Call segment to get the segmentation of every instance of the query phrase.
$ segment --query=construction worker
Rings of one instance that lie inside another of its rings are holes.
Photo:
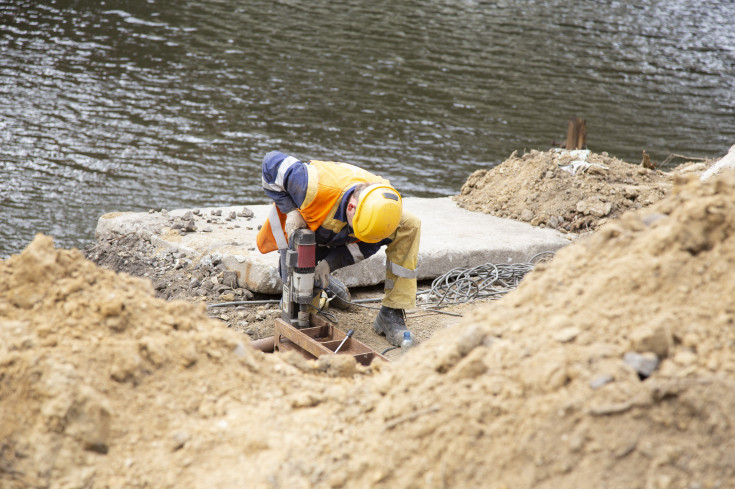
[[[296,228],[308,228],[314,231],[317,244],[316,257],[315,284],[326,290],[328,283],[339,297],[340,289],[347,290],[330,272],[357,263],[375,254],[382,246],[386,246],[385,296],[373,326],[374,331],[384,335],[392,345],[400,345],[406,331],[405,310],[415,307],[417,285],[416,272],[420,233],[420,220],[402,208],[402,197],[386,180],[350,164],[315,160],[304,162],[278,151],[265,154],[262,167],[262,183],[266,193],[274,202],[270,215],[258,234],[257,242],[259,250],[264,253],[288,248],[287,239]],[[412,342],[413,334],[409,333]]]

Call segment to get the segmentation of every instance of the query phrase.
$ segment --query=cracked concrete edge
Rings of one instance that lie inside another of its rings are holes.
[[[163,227],[168,224],[168,219],[163,216],[157,215],[151,215],[134,212],[114,212],[107,213],[99,217],[95,233],[95,239],[100,240],[113,238],[133,233],[144,239],[149,239],[153,236],[160,233]]]
[[[237,272],[239,285],[255,292],[267,294],[281,294],[281,284],[277,269],[279,255],[275,252],[265,255],[256,252],[248,254],[254,248],[246,243],[254,242],[255,229],[220,229],[224,238],[217,240],[218,232],[206,233],[198,231],[181,236],[169,229],[173,219],[185,213],[187,209],[171,210],[167,217],[157,213],[122,212],[105,214],[99,218],[96,234],[98,239],[133,233],[162,249],[183,252],[194,261],[214,262],[219,259],[226,268]],[[536,254],[547,251],[554,252],[568,244],[573,238],[550,229],[533,228],[525,223],[483,216],[497,232],[486,248],[466,246],[466,239],[452,244],[451,239],[431,235],[420,251],[417,271],[419,280],[433,279],[457,267],[467,268],[488,263],[498,264],[527,262]],[[377,285],[385,281],[385,252],[382,248],[377,254],[357,264],[335,271],[334,275],[349,287]],[[249,206],[256,214],[256,222],[263,221],[270,206]],[[448,205],[447,199],[430,201],[430,205]],[[240,244],[226,244],[234,236]],[[525,235],[519,243],[518,235]],[[415,199],[419,205],[424,199]],[[469,211],[456,210],[465,213]]]
[[[735,145],[732,145],[729,150],[728,153],[715,163],[700,176],[700,180],[703,181],[707,180],[714,176],[719,174],[726,170],[732,170],[735,166]]]

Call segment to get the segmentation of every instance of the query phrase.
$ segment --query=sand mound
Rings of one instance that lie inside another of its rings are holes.
[[[581,158],[575,153],[553,150],[542,152],[535,150],[520,156],[515,152],[503,163],[489,170],[476,170],[466,181],[457,200],[460,205],[470,210],[482,212],[573,232],[593,230],[609,219],[617,217],[627,210],[634,210],[651,204],[661,199],[671,187],[671,175],[624,162],[605,153],[599,154],[591,153],[583,159],[589,166],[582,165],[574,170],[572,163]],[[681,171],[695,169],[702,171],[704,164],[682,166]]]
[[[178,467],[192,464],[192,455],[217,445],[219,437],[228,431],[230,410],[239,410],[238,423],[262,425],[258,397],[250,398],[250,391],[268,397],[284,388],[310,387],[308,382],[300,380],[298,386],[278,378],[284,370],[299,373],[275,357],[256,353],[243,344],[243,338],[206,316],[204,308],[179,301],[167,302],[154,298],[150,282],[98,268],[76,251],[54,250],[51,238],[39,236],[20,254],[0,263],[0,423],[0,487],[125,487],[138,486],[167,487],[167,481],[178,480]],[[290,399],[277,399],[268,406],[275,409]],[[193,478],[207,479],[196,466]],[[306,371],[318,366],[304,364]]]
[[[697,181],[677,185],[672,196],[648,209],[629,214],[560,252],[554,260],[533,272],[515,292],[493,307],[478,311],[459,328],[445,331],[411,355],[412,366],[390,371],[373,385],[382,385],[386,392],[361,432],[380,432],[382,436],[361,447],[355,442],[352,475],[369,466],[358,487],[410,487],[419,480],[427,487],[486,487],[547,488],[569,487],[650,488],[729,487],[735,476],[732,462],[735,355],[731,347],[735,339],[732,272],[735,259],[735,177],[701,187]],[[622,359],[631,351],[661,359],[658,369],[644,381]]]
[[[372,375],[356,375],[353,364],[322,364],[320,369],[338,377],[317,373],[318,363],[254,353],[197,307],[154,299],[146,282],[98,269],[75,252],[53,250],[49,238],[38,238],[23,253],[0,264],[0,328],[4,341],[0,351],[0,440],[0,482],[1,486],[104,487],[421,487],[560,488],[592,487],[657,489],[728,487],[733,479],[735,356],[732,352],[735,282],[730,279],[735,259],[735,177],[725,175],[707,184],[681,179],[666,198],[648,208],[623,215],[565,249],[530,274],[516,291],[436,336]],[[660,365],[644,380],[624,359],[632,353]]]

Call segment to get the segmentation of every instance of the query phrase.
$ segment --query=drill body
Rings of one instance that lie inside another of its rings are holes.
[[[309,326],[309,306],[313,299],[314,287],[314,272],[316,264],[316,242],[314,232],[305,228],[294,230],[289,239],[289,247],[282,256],[281,264],[282,268],[283,288],[281,310],[282,308],[282,319],[296,328],[304,328]]]

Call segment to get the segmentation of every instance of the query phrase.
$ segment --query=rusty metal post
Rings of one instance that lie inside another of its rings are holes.
[[[585,149],[586,147],[586,120],[575,117],[571,117],[569,121],[566,142],[566,150]]]

